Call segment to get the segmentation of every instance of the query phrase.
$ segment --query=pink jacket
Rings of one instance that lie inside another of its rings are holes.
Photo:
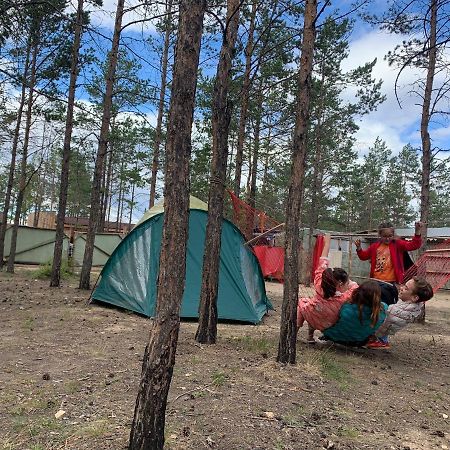
[[[325,299],[321,285],[323,271],[329,267],[329,258],[321,257],[317,268],[315,272],[314,285],[316,293],[312,298],[300,298],[298,302],[297,313],[297,323],[298,327],[302,326],[305,320],[314,328],[318,330],[323,330],[330,327],[336,323],[339,317],[339,311],[343,303],[349,300],[354,290],[358,287],[357,283],[350,280],[348,290],[344,292],[337,291],[333,297]]]

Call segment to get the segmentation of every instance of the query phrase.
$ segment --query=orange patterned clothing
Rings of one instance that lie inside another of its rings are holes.
[[[314,285],[316,293],[314,297],[308,298],[301,298],[298,300],[297,313],[297,326],[302,327],[305,320],[314,328],[321,331],[332,326],[337,322],[342,304],[349,300],[353,291],[358,287],[358,284],[352,281],[349,281],[348,291],[342,292],[337,291],[333,297],[326,299],[323,296],[323,291],[321,285],[323,271],[328,268],[329,262],[328,258],[321,257],[317,268],[315,272]]]
[[[396,278],[391,256],[390,249],[388,244],[380,244],[376,251],[376,259],[374,271],[373,278],[384,281],[389,282],[395,282]]]
[[[397,283],[401,283],[403,281],[405,269],[403,261],[404,253],[410,251],[420,248],[422,240],[420,235],[414,235],[412,239],[408,241],[401,239],[395,239],[390,242],[388,246],[390,250],[390,257],[394,270],[395,277],[393,278]],[[357,253],[360,260],[370,260],[371,264],[370,273],[370,277],[374,278],[374,273],[376,265],[377,249],[383,244],[379,241],[372,244],[366,249],[358,248]]]

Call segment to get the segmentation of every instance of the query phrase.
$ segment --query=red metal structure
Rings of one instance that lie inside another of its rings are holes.
[[[408,269],[404,276],[404,283],[415,276],[423,276],[431,284],[434,292],[443,287],[450,279],[450,239],[449,239],[439,244],[434,246],[423,253],[413,266]]]

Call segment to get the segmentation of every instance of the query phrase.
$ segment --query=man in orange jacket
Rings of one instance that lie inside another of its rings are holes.
[[[355,240],[357,254],[360,260],[370,260],[371,264],[370,277],[385,282],[402,284],[404,273],[404,253],[410,251],[418,249],[422,244],[421,232],[422,222],[415,222],[415,235],[411,241],[395,238],[394,233],[395,233],[394,226],[390,223],[382,223],[379,227],[379,240],[368,247],[364,251],[361,246],[361,240]]]

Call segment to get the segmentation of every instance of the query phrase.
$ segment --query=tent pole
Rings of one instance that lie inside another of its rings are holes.
[[[349,241],[349,248],[348,267],[348,274],[349,278],[351,278],[352,264],[352,250],[353,240],[353,236],[350,236]]]
[[[278,228],[285,225],[285,223],[281,223],[277,225],[266,231],[244,243],[244,245],[247,245],[257,240],[265,235]]]
[[[88,306],[92,301],[92,296],[101,275],[101,271],[98,275],[93,287],[91,290],[89,297],[86,302],[86,306]]]

